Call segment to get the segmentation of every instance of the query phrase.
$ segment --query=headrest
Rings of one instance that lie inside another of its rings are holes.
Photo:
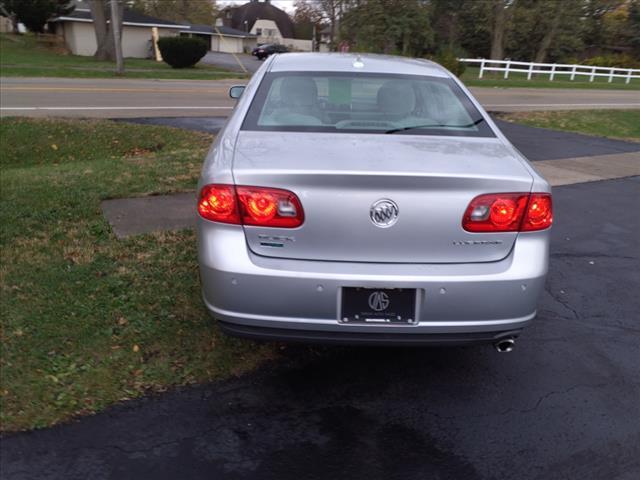
[[[414,111],[416,103],[415,93],[410,82],[391,80],[382,85],[378,91],[377,96],[377,101],[379,109],[387,114],[398,115],[407,115]]]
[[[293,76],[291,77],[285,77],[282,82],[280,88],[280,95],[283,102],[287,105],[297,107],[308,107],[316,104],[318,95],[316,83],[311,77],[297,77]]]

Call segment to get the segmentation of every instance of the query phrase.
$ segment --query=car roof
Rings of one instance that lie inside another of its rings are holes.
[[[387,73],[449,77],[450,75],[444,68],[437,64],[428,60],[387,55],[349,53],[289,53],[285,55],[275,56],[271,64],[270,71],[274,72],[289,71],[321,71],[344,72]]]

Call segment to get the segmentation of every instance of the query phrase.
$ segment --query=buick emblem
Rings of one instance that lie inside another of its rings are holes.
[[[396,203],[388,199],[380,199],[372,204],[370,211],[370,218],[374,225],[381,228],[388,228],[395,224],[398,218],[399,209]]]
[[[368,303],[370,308],[374,311],[379,312],[384,310],[388,307],[390,302],[388,295],[384,292],[380,291],[376,291],[369,295]]]

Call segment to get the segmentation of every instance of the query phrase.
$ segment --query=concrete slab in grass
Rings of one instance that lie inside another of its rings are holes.
[[[636,176],[640,176],[640,151],[631,153],[604,155],[589,157],[582,157],[535,162],[534,166],[549,182],[552,186],[556,186]]]
[[[117,238],[121,239],[129,236],[160,231],[179,230],[185,228],[191,228],[195,226],[196,200],[194,192],[167,195],[162,195],[133,198],[105,200],[101,206],[104,214]]]

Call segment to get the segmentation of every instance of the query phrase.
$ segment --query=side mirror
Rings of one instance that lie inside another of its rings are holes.
[[[242,85],[235,85],[237,86],[232,86],[229,90],[229,96],[234,99],[236,99],[240,98],[246,86]]]

